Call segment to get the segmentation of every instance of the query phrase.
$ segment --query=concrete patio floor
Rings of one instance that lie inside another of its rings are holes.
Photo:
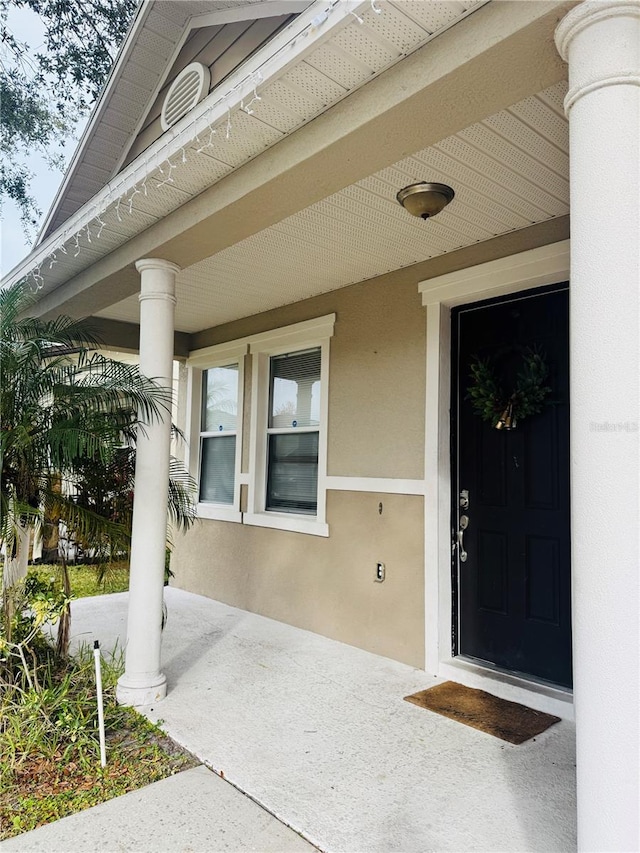
[[[575,850],[575,728],[565,720],[521,746],[515,746],[402,701],[404,696],[437,683],[419,670],[203,597],[167,587],[168,620],[163,637],[163,669],[169,682],[166,700],[144,709],[144,713],[215,771],[288,826],[324,851],[563,851]],[[105,652],[124,641],[127,593],[77,600],[73,605],[72,635],[75,643],[99,641]]]

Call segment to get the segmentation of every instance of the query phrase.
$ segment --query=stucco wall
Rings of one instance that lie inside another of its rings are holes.
[[[424,471],[424,416],[426,316],[417,287],[417,277],[404,277],[401,271],[229,324],[198,334],[198,345],[202,347],[223,343],[335,312],[337,316],[331,347],[329,387],[328,475],[383,477],[422,479]],[[247,471],[247,458],[251,383],[251,362],[248,358],[245,365],[245,451],[243,455],[243,471]]]
[[[191,533],[177,540],[172,562],[177,586],[418,666],[424,665],[424,509],[422,496],[333,490],[327,496],[328,538],[202,519]],[[424,468],[425,314],[415,282],[388,275],[211,331],[216,344],[335,312],[336,323],[331,345],[329,380],[328,475],[344,477],[369,477],[422,480]],[[243,470],[247,472],[251,401],[251,358],[246,363],[243,458]],[[373,582],[377,560],[385,563],[388,575],[382,584]]]
[[[171,584],[335,639],[422,668],[424,664],[424,628],[423,499],[419,496],[329,491],[326,508],[331,537],[326,538],[202,519],[190,533],[177,537],[172,563],[176,576]],[[373,581],[377,560],[385,562],[387,579],[381,584]]]
[[[329,475],[407,478],[423,479],[424,473],[424,418],[426,317],[415,286],[396,285],[391,282],[384,284],[374,282],[346,289],[335,294],[337,321],[332,345],[330,373],[328,471]]]

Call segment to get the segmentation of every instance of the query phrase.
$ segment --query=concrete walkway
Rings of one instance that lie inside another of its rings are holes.
[[[193,770],[1,845],[1,850],[238,850],[298,850],[302,840],[278,824],[277,818],[324,851],[404,851],[571,851],[575,849],[575,801],[574,726],[565,720],[524,745],[516,747],[402,701],[404,696],[435,683],[424,672],[211,600],[174,589],[165,590],[169,619],[163,638],[163,666],[170,692],[163,702],[145,709],[145,714],[209,766],[270,813],[254,826],[241,793],[202,769]],[[74,602],[72,631],[76,642],[99,640],[104,650],[122,642],[126,618],[126,593]],[[172,787],[173,804],[161,805],[156,822],[151,805],[160,786]],[[66,847],[44,835],[74,821]],[[114,823],[110,846],[104,846],[101,824],[93,815]],[[141,843],[125,815],[134,821],[149,816]],[[184,830],[175,838],[167,830],[176,821]],[[234,814],[247,833],[235,836]],[[193,810],[194,835],[186,834]],[[259,836],[262,824],[275,834]],[[37,848],[28,846],[39,835]],[[282,843],[275,830],[285,832]]]
[[[152,853],[175,851],[179,853],[194,853],[198,851],[257,851],[263,853],[311,853],[314,847],[203,765],[180,773],[143,788],[4,842],[0,844],[1,851],[37,851],[43,853],[87,853],[94,851]]]

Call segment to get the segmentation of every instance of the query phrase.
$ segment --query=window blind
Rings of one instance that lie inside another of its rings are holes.
[[[320,418],[320,394],[321,352],[319,347],[311,350],[271,357],[270,366],[270,393],[269,428],[290,428],[318,426]]]
[[[222,435],[202,438],[201,453],[200,492],[200,501],[224,504],[233,504],[234,494],[236,446],[236,435]]]
[[[315,514],[317,509],[318,449],[318,432],[306,432],[304,433],[280,433],[269,435],[268,453],[267,509],[274,510]]]
[[[318,454],[319,437],[321,374],[321,349],[317,348],[271,357],[268,431],[266,509],[275,511],[308,514],[315,514],[317,510]]]

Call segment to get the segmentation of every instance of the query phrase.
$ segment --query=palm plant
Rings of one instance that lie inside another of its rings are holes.
[[[110,550],[127,550],[130,536],[130,512],[114,512],[114,502],[99,494],[100,472],[106,476],[126,451],[130,471],[136,432],[170,408],[171,392],[141,375],[137,366],[109,359],[94,350],[99,343],[89,324],[66,317],[47,320],[27,316],[33,298],[22,284],[0,291],[0,454],[2,478],[0,482],[0,537],[5,553],[2,584],[5,634],[10,634],[12,621],[12,588],[26,574],[30,534],[39,524],[62,522],[77,543],[107,544]],[[186,527],[193,521],[192,480],[173,463],[170,506],[174,521]],[[69,577],[63,564],[65,593],[69,593]],[[130,491],[131,476],[123,486]]]

